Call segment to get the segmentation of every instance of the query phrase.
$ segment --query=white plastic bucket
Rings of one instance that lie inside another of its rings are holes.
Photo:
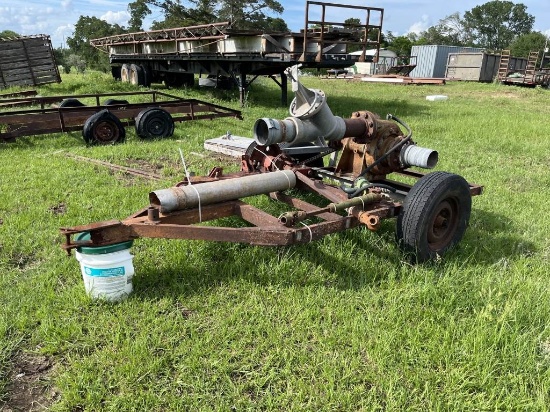
[[[76,253],[76,258],[80,264],[83,279],[86,292],[92,299],[103,299],[109,301],[118,301],[126,298],[132,293],[133,289],[132,279],[134,274],[133,257],[129,251],[133,241],[129,241],[112,245],[100,247],[78,247]],[[81,241],[90,235],[87,233],[76,238]]]

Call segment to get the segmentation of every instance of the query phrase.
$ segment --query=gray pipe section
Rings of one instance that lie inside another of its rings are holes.
[[[285,190],[295,187],[296,183],[296,177],[294,172],[285,170],[240,177],[236,178],[158,190],[154,191],[149,194],[149,200],[152,205],[160,206],[160,211],[164,213],[178,210],[194,208],[201,206],[218,203],[250,196]]]
[[[307,89],[298,82],[298,89],[289,109],[291,116],[283,120],[264,118],[258,119],[254,126],[254,138],[259,145],[268,145],[286,142],[293,145],[309,142],[315,142],[319,137],[328,141],[341,139],[345,137],[346,127],[345,120],[338,116],[334,116],[326,101],[324,93],[319,90]]]
[[[405,145],[401,150],[400,155],[400,161],[404,168],[408,167],[415,166],[427,169],[431,169],[435,167],[438,162],[438,152],[434,150],[421,147],[417,146],[413,144]]]

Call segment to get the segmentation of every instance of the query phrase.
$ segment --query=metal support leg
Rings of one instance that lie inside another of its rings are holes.
[[[244,107],[244,105],[246,97],[247,85],[248,87],[246,80],[246,74],[244,73],[240,73],[239,80],[239,91],[241,107]]]
[[[281,102],[284,107],[288,106],[288,101],[287,82],[287,76],[285,72],[281,72]]]

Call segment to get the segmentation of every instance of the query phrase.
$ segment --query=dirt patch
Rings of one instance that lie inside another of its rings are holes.
[[[23,270],[25,269],[30,265],[31,265],[34,259],[33,255],[29,255],[22,253],[17,252],[11,255],[8,261],[8,264],[12,267],[19,270]]]
[[[52,206],[48,208],[48,211],[54,214],[55,215],[62,215],[66,213],[67,208],[65,204],[63,203],[59,203],[58,205]]]
[[[12,372],[9,377],[10,381],[7,387],[7,400],[0,408],[1,412],[14,412],[27,411],[25,412],[45,411],[59,396],[56,390],[51,388],[49,384],[50,376],[54,365],[48,357],[38,355],[24,354],[18,354],[15,358]]]
[[[142,159],[126,159],[127,167],[135,168],[147,173],[158,174],[164,168],[164,164],[156,162],[152,163]],[[163,158],[159,158],[159,161],[163,161]]]

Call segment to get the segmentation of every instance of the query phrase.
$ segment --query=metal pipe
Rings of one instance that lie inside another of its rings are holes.
[[[431,169],[435,167],[438,161],[438,152],[434,150],[417,146],[412,144],[409,144],[402,148],[400,152],[400,160],[403,166],[406,167],[415,166],[427,169]]]
[[[267,173],[258,174],[229,179],[158,190],[149,193],[149,197],[150,203],[155,206],[159,206],[162,213],[175,211],[176,210],[188,209],[241,198],[251,196],[290,189],[296,186],[296,177],[294,172],[285,170]]]
[[[281,120],[266,118],[257,119],[254,126],[254,138],[259,145],[268,145],[286,142],[290,144],[297,144],[315,141],[319,138],[329,141],[342,139],[346,134],[346,123],[340,116],[334,116],[326,101],[324,91],[307,88],[293,78],[293,89],[296,95],[291,104],[289,110],[291,117]]]

